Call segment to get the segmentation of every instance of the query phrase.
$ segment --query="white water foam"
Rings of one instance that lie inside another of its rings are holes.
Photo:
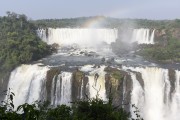
[[[131,67],[127,67],[123,66],[123,69],[127,70],[129,69],[133,71],[139,72],[141,73],[144,84],[144,90],[142,90],[140,85],[136,79],[135,78],[133,74],[131,74],[131,75],[133,82],[133,86],[131,96],[131,103],[136,105],[140,110],[140,113],[145,120],[179,120],[180,118],[179,111],[180,113],[180,88],[179,84],[180,78],[180,72],[176,70],[175,73],[176,73],[176,77],[175,90],[172,94],[172,102],[170,99],[170,89],[172,86],[170,85],[169,74],[167,69],[165,69],[154,67],[147,67],[143,68],[135,67],[137,68]]]
[[[146,29],[142,28],[140,29],[134,29],[132,37],[131,42],[137,42],[139,44],[154,44],[154,36],[155,30],[152,31],[152,33],[150,29]]]
[[[36,65],[22,65],[11,72],[10,78],[9,81],[8,88],[9,88],[13,89],[11,90],[15,95],[13,102],[15,106],[15,108],[20,105],[26,103],[27,103],[31,104],[37,100],[41,100],[45,98],[46,98],[44,88],[45,88],[46,74],[46,72],[50,69],[47,67],[41,67],[35,64]],[[7,99],[6,97],[5,100]]]

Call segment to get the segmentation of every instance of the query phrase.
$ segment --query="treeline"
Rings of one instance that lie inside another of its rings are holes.
[[[113,28],[115,27],[115,23],[119,23],[118,19],[109,18],[102,16],[96,16],[92,17],[84,17],[64,19],[44,19],[40,20],[32,21],[37,27],[43,27],[60,28],[81,28],[88,27],[89,24],[93,24],[97,22],[98,24],[93,27],[98,27],[96,28],[102,27]]]
[[[20,64],[27,63],[32,61],[37,60],[47,55],[51,54],[51,47],[49,46],[45,43],[41,41],[36,32],[37,29],[35,25],[29,21],[25,15],[22,15],[11,12],[7,12],[7,16],[1,17],[0,18],[0,71],[9,71],[11,70]]]
[[[61,19],[46,19],[31,21],[32,22],[38,27],[44,27],[61,28],[76,28],[87,27],[86,24],[89,23],[93,22],[93,21],[98,23],[98,25],[93,27],[97,27],[116,28],[128,28],[126,27],[133,28],[142,28],[140,27],[147,28],[164,29],[175,28],[179,28],[180,26],[180,19],[170,20],[157,20],[139,19],[123,19],[113,18],[101,16],[95,16],[91,17],[81,17],[77,18]]]

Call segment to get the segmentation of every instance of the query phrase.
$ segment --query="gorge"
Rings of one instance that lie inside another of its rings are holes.
[[[114,98],[113,99],[113,104],[118,106],[119,105],[123,107],[134,115],[131,105],[134,104],[139,108],[141,116],[146,120],[179,120],[180,118],[179,114],[180,110],[180,67],[179,63],[175,63],[177,67],[163,67],[160,65],[146,60],[139,56],[133,56],[132,51],[126,56],[119,56],[112,52],[111,43],[116,41],[121,35],[117,28],[112,29],[108,28],[48,28],[44,29],[38,29],[37,33],[42,40],[48,44],[56,43],[59,47],[58,52],[32,64],[23,64],[12,71],[9,79],[8,88],[11,88],[15,94],[14,101],[15,107],[24,103],[32,103],[37,100],[46,100],[50,101],[51,105],[56,106],[60,104],[64,104],[71,105],[72,100],[84,99],[96,97],[97,95],[106,102],[110,95],[110,88]],[[141,28],[137,29],[131,29],[129,37],[131,39],[124,39],[128,43],[136,42],[138,44],[156,44],[155,35],[156,37],[156,29]],[[125,103],[129,103],[128,105],[124,105]]]

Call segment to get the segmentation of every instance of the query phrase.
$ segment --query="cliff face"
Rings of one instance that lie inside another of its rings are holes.
[[[176,39],[180,40],[180,28],[173,28],[169,29],[157,29],[155,32],[155,39],[156,41],[160,40],[164,40],[164,41],[168,39],[168,36],[170,36]]]
[[[128,112],[130,108],[130,104],[129,102],[131,98],[130,98],[131,96],[130,95],[132,87],[132,82],[131,77],[128,72],[121,70],[120,70],[116,68],[106,67],[104,71],[106,71],[105,80],[106,92],[107,98],[112,98],[112,103],[117,107],[124,107]]]
[[[82,71],[77,70],[73,72],[72,77],[72,101],[75,101],[81,99],[81,98],[85,99],[86,98],[86,94],[88,94],[88,90],[86,88],[87,82],[88,84],[88,77],[86,76],[85,75]]]
[[[155,37],[156,39],[164,36],[168,33],[167,32],[165,29],[159,29],[155,31]]]
[[[60,69],[54,68],[52,69],[48,71],[47,70],[46,81],[46,86],[47,96],[47,100],[50,101],[51,101],[51,92],[52,86],[53,78],[58,76],[60,73]]]
[[[112,97],[112,101],[115,106],[121,106],[125,104],[124,108],[126,108],[126,110],[129,110],[129,102],[131,97],[130,95],[132,87],[132,82],[131,77],[129,73],[125,71],[110,67],[106,67],[104,70],[105,73],[104,77],[102,76],[98,76],[100,77],[96,79],[99,81],[101,77],[106,78],[105,79],[105,84],[106,98],[108,98]],[[81,99],[89,99],[92,93],[91,94],[92,91],[88,88],[93,86],[90,85],[90,80],[94,80],[87,77],[89,76],[88,74],[78,70],[76,70],[72,72],[71,82],[72,84],[71,92],[72,92],[71,96],[73,102],[74,101]],[[46,79],[47,79],[46,83],[47,99],[49,101],[51,101],[52,97],[51,99],[52,93],[51,92],[53,88],[52,89],[52,84],[54,83],[56,87],[57,83],[57,81],[59,78],[61,82],[62,81],[62,77],[58,78],[56,77],[61,73],[59,69],[54,68],[50,70],[47,73]],[[56,82],[53,82],[53,80],[56,80]],[[95,76],[93,77],[92,75],[93,79]],[[61,86],[60,89],[62,89]]]
[[[177,39],[180,39],[180,28],[172,28],[174,29],[170,29],[170,33],[172,36],[173,37]]]
[[[10,88],[7,88],[9,80],[10,72],[4,73],[1,71],[0,76],[0,101],[2,101],[3,100],[5,95],[5,91],[9,89]],[[3,74],[3,75],[2,76],[2,74]]]

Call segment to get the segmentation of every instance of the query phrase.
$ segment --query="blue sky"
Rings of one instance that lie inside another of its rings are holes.
[[[93,16],[100,15],[118,18],[134,18],[155,19],[174,19],[179,18],[180,20],[180,0],[2,0],[0,3],[0,16],[1,16],[5,15],[6,11],[13,11],[13,12],[26,14],[29,18],[33,19],[54,18],[70,18],[86,16]]]

